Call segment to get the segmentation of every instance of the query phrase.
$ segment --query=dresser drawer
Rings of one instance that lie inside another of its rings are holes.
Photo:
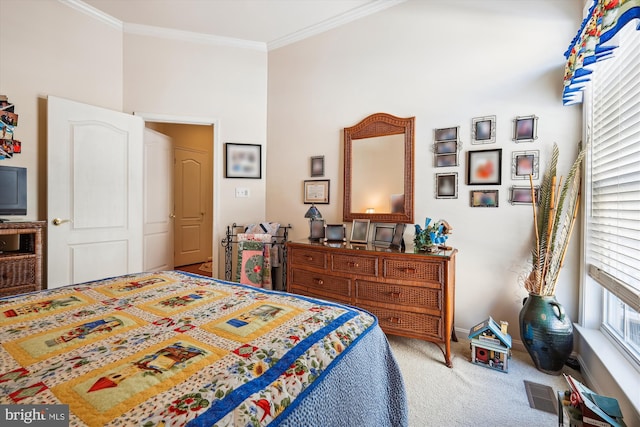
[[[378,258],[374,256],[361,255],[359,256],[353,256],[345,254],[331,254],[331,271],[359,275],[364,275],[377,276],[378,272]]]
[[[10,259],[3,259],[0,265],[0,288],[9,288],[21,285],[31,285],[36,283],[36,261],[35,256],[26,255],[22,257],[17,257]]]
[[[325,252],[316,250],[308,249],[290,248],[288,255],[291,264],[294,265],[313,267],[321,269],[327,269],[327,257]]]
[[[439,315],[442,309],[442,291],[438,288],[407,286],[357,280],[356,283],[356,302],[365,301],[371,301],[392,304],[397,304],[408,308],[432,310],[434,315]]]
[[[330,294],[338,295],[347,297],[351,297],[351,280],[347,278],[333,276],[317,273],[295,268],[292,268],[292,285],[299,287],[302,286],[307,288],[313,292],[321,291]]]
[[[426,261],[406,260],[398,258],[383,258],[383,274],[386,279],[411,280],[428,281],[434,283],[443,283],[443,263],[435,261],[433,262]]]
[[[443,339],[442,326],[442,322],[440,317],[426,314],[415,313],[386,309],[362,304],[358,306],[372,313],[378,318],[379,324],[384,331],[392,334],[395,332],[400,335],[442,340]]]

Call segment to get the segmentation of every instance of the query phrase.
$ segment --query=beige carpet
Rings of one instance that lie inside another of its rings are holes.
[[[562,375],[555,376],[542,373],[534,367],[527,352],[513,351],[508,373],[504,373],[470,363],[470,341],[465,337],[461,338],[459,333],[459,343],[452,342],[452,370],[444,365],[444,357],[435,344],[415,339],[388,336],[389,342],[402,371],[409,400],[410,427],[441,426],[499,426],[503,427],[518,426],[534,427],[543,426],[558,426],[557,416],[530,407],[525,387],[524,380],[550,386],[556,392],[566,390],[566,381]],[[565,366],[566,373],[581,381],[580,373]]]

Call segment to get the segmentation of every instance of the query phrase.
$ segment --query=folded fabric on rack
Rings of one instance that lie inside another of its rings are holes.
[[[267,289],[272,289],[271,267],[271,240],[272,236],[268,234],[256,234],[240,233],[238,236],[238,266],[237,276],[240,283],[259,287]]]
[[[275,222],[265,222],[257,224],[251,224],[245,227],[245,233],[265,233],[274,236],[276,235],[280,227],[280,224]]]

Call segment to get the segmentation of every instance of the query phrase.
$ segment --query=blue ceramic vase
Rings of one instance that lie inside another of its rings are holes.
[[[537,369],[548,374],[556,375],[560,374],[573,349],[573,326],[571,321],[565,313],[563,306],[557,302],[555,296],[544,296],[529,294],[529,297],[525,298],[524,303],[519,315],[520,332],[522,340]]]

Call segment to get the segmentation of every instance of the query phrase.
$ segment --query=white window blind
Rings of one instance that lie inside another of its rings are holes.
[[[640,312],[640,32],[630,23],[618,33],[619,46],[615,51],[615,57],[599,63],[593,75],[592,84],[593,107],[592,116],[590,164],[586,165],[591,197],[588,214],[587,255],[590,275],[603,286],[635,310]]]

